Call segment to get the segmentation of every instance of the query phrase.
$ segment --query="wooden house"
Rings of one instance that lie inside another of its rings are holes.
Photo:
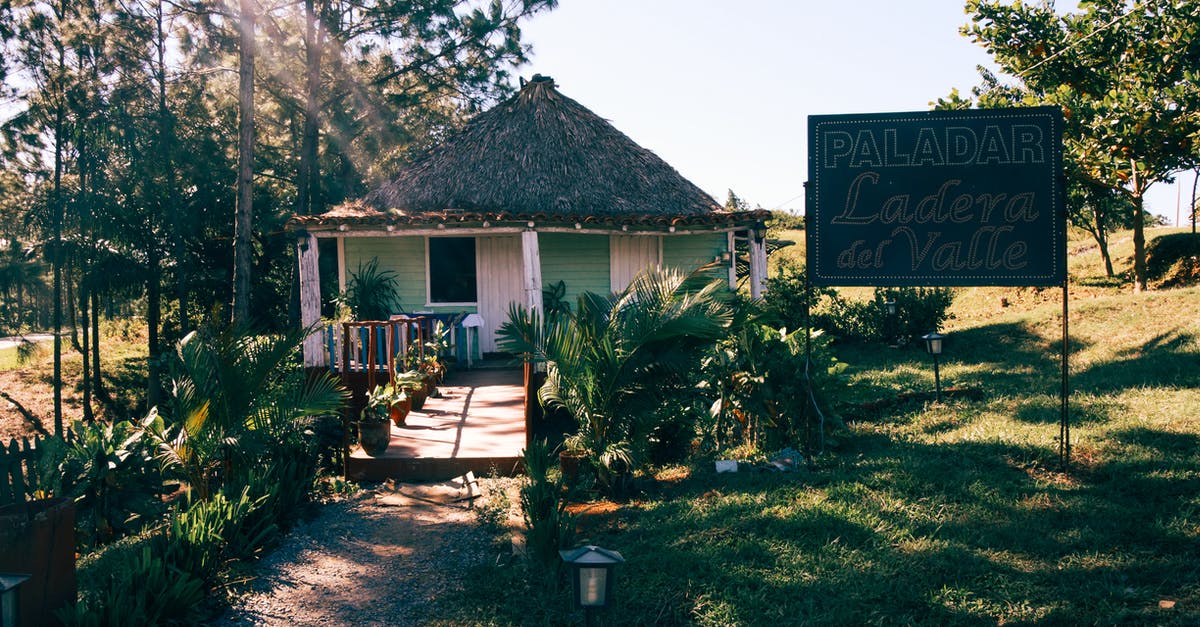
[[[551,78],[536,76],[514,96],[472,119],[463,129],[426,153],[394,178],[360,200],[343,204],[321,215],[297,216],[288,223],[298,240],[302,322],[316,324],[321,314],[321,255],[335,255],[338,287],[341,291],[358,265],[377,258],[380,269],[393,270],[400,279],[399,297],[405,312],[475,313],[482,318],[478,347],[484,352],[495,351],[496,331],[505,321],[512,301],[537,310],[543,308],[543,289],[563,283],[568,304],[584,291],[604,293],[623,289],[637,272],[654,265],[689,270],[717,261],[733,286],[738,281],[735,247],[749,250],[751,290],[760,295],[767,264],[761,225],[766,211],[728,211],[653,153],[641,147],[595,113],[559,92]],[[316,335],[305,344],[305,365],[326,366],[328,357],[321,338]]]

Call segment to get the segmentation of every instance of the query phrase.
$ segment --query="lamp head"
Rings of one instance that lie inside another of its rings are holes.
[[[572,569],[573,594],[577,608],[601,608],[607,606],[611,599],[614,566],[625,561],[619,552],[607,550],[593,545],[588,545],[577,549],[560,551],[560,556]]]
[[[946,336],[935,331],[921,337],[925,342],[927,352],[932,355],[938,355],[942,354],[944,341]]]

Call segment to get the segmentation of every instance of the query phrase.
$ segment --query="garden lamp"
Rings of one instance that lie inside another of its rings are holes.
[[[936,397],[938,402],[941,402],[942,398],[940,383],[940,377],[938,361],[938,356],[942,353],[945,336],[934,331],[921,337],[925,342],[927,352],[933,357]]]
[[[0,627],[15,627],[20,624],[19,587],[31,578],[30,574],[7,573],[0,573]]]
[[[885,312],[886,316],[885,321],[885,329],[886,339],[893,343],[890,346],[895,347],[899,345],[896,320],[898,309],[898,304],[894,297],[889,297],[884,303]]]
[[[591,611],[607,606],[611,600],[615,566],[625,561],[620,553],[592,545],[588,545],[576,549],[560,551],[560,557],[572,570],[573,595],[576,607],[585,610],[587,622],[591,623]]]

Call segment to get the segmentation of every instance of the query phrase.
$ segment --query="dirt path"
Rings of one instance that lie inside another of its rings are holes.
[[[348,500],[324,506],[317,517],[297,527],[259,566],[250,593],[236,602],[218,625],[420,625],[427,619],[431,603],[441,595],[461,586],[461,578],[474,566],[493,558],[490,533],[479,524],[477,515],[467,501],[454,501],[464,493],[454,485],[416,486],[400,484],[364,490]]]

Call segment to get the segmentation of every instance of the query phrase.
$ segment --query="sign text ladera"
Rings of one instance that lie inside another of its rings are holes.
[[[1052,285],[1064,277],[1065,233],[1059,175],[1061,170],[1059,118],[1057,108],[1020,109],[810,117],[810,183],[807,207],[809,277],[817,285]]]

